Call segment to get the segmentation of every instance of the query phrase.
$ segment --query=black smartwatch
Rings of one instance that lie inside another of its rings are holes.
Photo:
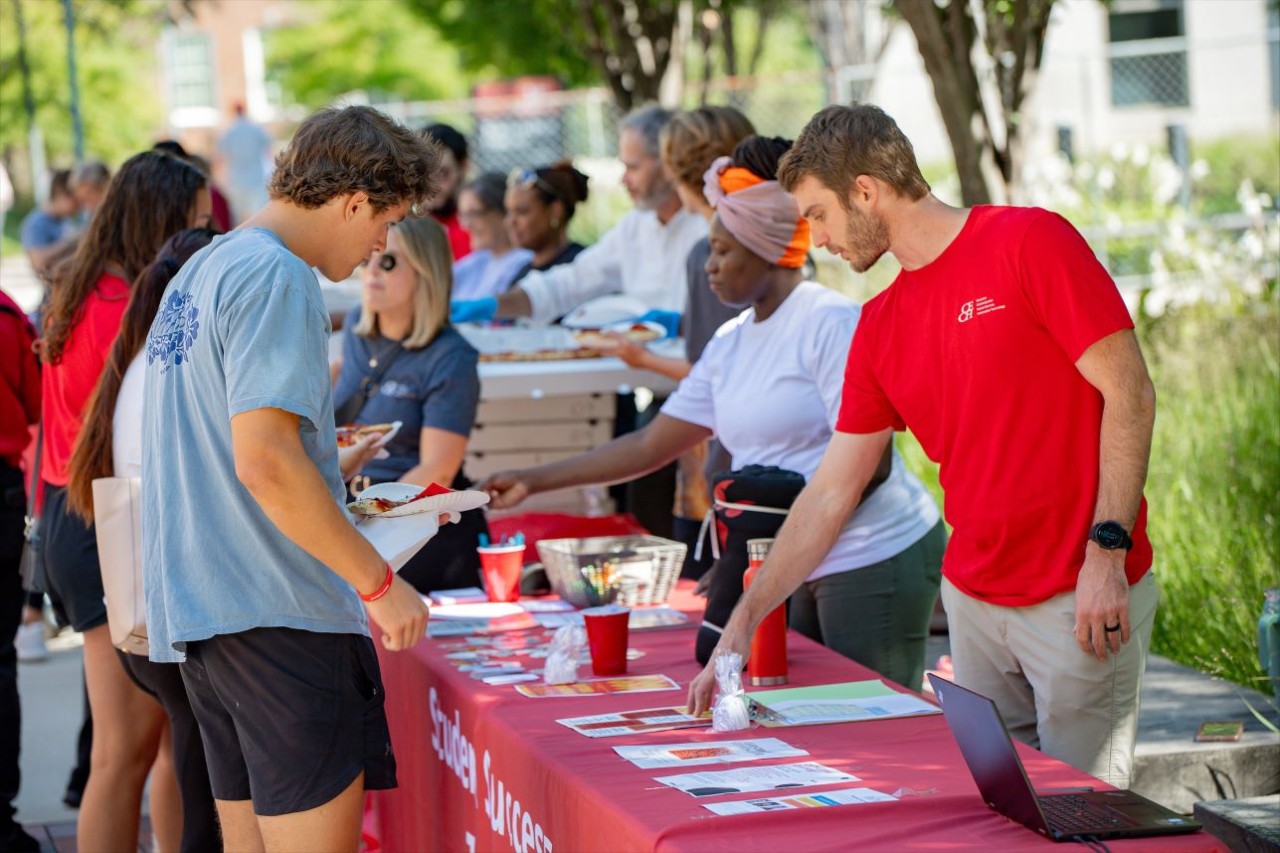
[[[1089,539],[1105,550],[1132,550],[1133,542],[1127,531],[1119,523],[1112,521],[1102,521],[1092,527],[1089,534]]]

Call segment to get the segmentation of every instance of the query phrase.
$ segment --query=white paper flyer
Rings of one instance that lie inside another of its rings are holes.
[[[860,787],[783,797],[771,797],[719,803],[703,804],[704,808],[718,815],[735,815],[801,808],[825,807],[863,803],[882,802],[894,802],[897,798],[868,788]]]
[[[776,738],[755,739],[731,741],[715,741],[674,744],[613,747],[618,755],[643,769],[651,769],[793,757],[809,755],[807,751],[795,748]]]
[[[698,797],[797,788],[861,781],[858,777],[812,762],[793,764],[738,768],[722,771],[708,771],[662,777],[657,777],[655,781]]]

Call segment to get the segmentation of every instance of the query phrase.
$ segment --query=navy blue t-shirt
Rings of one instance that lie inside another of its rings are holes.
[[[386,371],[378,388],[355,418],[355,423],[365,424],[403,422],[401,429],[388,445],[389,458],[371,461],[361,471],[374,482],[395,481],[420,462],[420,430],[425,427],[441,429],[469,437],[474,421],[479,398],[478,353],[454,328],[446,327],[423,349],[402,351]],[[385,358],[394,348],[391,341],[381,336],[366,339],[352,332],[360,318],[360,307],[355,307],[344,321],[342,367],[333,395],[336,410],[358,391],[362,379],[372,372],[368,362],[374,357]]]

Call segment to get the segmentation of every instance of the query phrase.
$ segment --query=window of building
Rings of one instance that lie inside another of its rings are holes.
[[[1108,13],[1109,37],[1109,57],[1112,105],[1118,107],[1148,105],[1184,107],[1189,105],[1188,68],[1184,10],[1184,0],[1115,0]]]
[[[168,42],[168,67],[169,90],[171,109],[215,108],[214,76],[211,45],[209,35],[199,32],[175,32],[171,32]]]

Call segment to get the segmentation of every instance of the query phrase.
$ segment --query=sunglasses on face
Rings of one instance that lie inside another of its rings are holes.
[[[395,270],[398,262],[396,255],[389,253],[381,253],[374,262],[377,267],[383,271],[388,273]],[[369,258],[360,263],[362,267],[369,265]]]

